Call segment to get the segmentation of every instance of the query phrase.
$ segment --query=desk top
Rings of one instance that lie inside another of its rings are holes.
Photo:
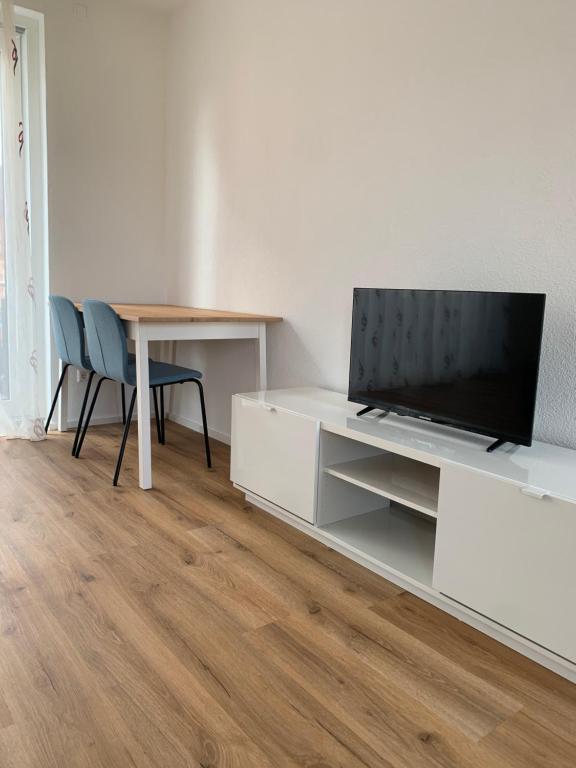
[[[169,305],[155,304],[110,304],[123,321],[147,323],[194,322],[248,322],[265,323],[280,322],[283,318],[279,317],[255,314]],[[77,302],[76,306],[82,311],[82,304]]]

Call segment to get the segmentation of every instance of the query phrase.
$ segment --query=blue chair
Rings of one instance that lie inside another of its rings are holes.
[[[62,296],[50,295],[49,301],[54,339],[59,359],[64,363],[63,367],[45,427],[45,432],[47,433],[68,370],[71,365],[90,372],[71,455],[75,453],[85,411],[93,378],[95,374],[85,347],[84,326],[82,316],[70,299]]]
[[[89,376],[72,449],[72,456],[75,456],[93,379],[96,374],[86,350],[83,316],[71,300],[63,296],[51,295],[49,301],[54,339],[59,359],[64,363],[63,367],[45,427],[45,432],[48,432],[55,408],[69,367],[74,366],[89,372]],[[121,387],[122,403],[122,421],[126,423],[125,388],[123,383]],[[135,363],[135,356],[130,354],[130,360]],[[157,421],[159,433],[161,427]]]
[[[102,383],[107,380],[117,381],[134,387],[129,407],[123,436],[115,472],[113,484],[117,486],[137,395],[136,384],[136,361],[128,355],[126,332],[122,322],[116,312],[106,303],[94,300],[85,300],[83,304],[83,310],[86,336],[91,363],[95,371],[102,377],[97,385],[76,451],[78,459]],[[193,381],[199,388],[203,425],[205,449],[208,468],[212,467],[203,389],[201,381],[202,372],[174,365],[149,360],[149,383],[153,391],[159,442],[165,443],[165,427],[163,390],[165,386]],[[158,418],[158,403],[156,389],[160,388],[161,414]]]

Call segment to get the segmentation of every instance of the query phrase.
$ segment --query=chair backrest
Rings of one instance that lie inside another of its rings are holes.
[[[98,374],[114,380],[129,383],[127,339],[123,324],[116,312],[105,302],[94,300],[84,300],[83,305],[84,320],[89,353],[93,368]]]
[[[81,367],[86,367],[87,361],[84,333],[84,326],[81,314],[70,299],[62,296],[50,295],[49,300],[54,338],[59,358],[66,363]]]

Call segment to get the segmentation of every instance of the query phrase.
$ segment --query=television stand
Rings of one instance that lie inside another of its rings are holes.
[[[382,412],[378,417],[379,419],[384,418],[389,415],[390,411],[382,409],[379,409],[375,407],[366,407],[357,413],[357,416],[360,417],[365,415],[375,410],[381,410]]]
[[[358,405],[348,401],[345,394],[314,388],[297,388],[233,396],[231,479],[251,502],[344,555],[540,663],[576,682],[576,613],[569,608],[574,604],[576,520],[576,451],[535,441],[530,449],[520,445],[515,451],[485,452],[492,440],[424,422],[407,423],[392,413],[385,419],[357,419]]]
[[[489,446],[486,450],[486,452],[491,453],[493,452],[505,444],[507,441],[500,439],[498,440],[497,440]]]

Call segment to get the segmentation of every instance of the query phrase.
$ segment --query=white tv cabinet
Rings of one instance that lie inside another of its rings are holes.
[[[402,417],[355,416],[360,406],[349,403],[345,395],[317,388],[300,388],[235,395],[233,401],[231,479],[252,503],[290,523],[374,571],[576,683],[576,451],[536,442],[531,448],[508,446],[492,454],[485,453],[490,439]]]

